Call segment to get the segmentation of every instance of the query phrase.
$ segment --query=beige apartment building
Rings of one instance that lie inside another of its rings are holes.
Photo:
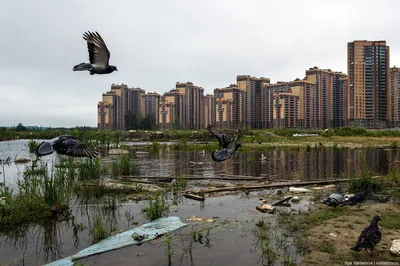
[[[390,86],[390,71],[389,66],[390,50],[385,41],[378,41],[356,40],[347,44],[348,93],[348,122],[349,126],[361,126],[367,128],[386,128],[391,115]]]
[[[390,105],[391,109],[390,126],[393,127],[400,127],[400,95],[399,91],[400,81],[400,68],[399,68],[395,66],[392,68],[390,68]]]
[[[239,89],[237,85],[232,84],[228,87],[219,89],[220,88],[214,89],[215,103],[215,125],[221,128],[234,129],[240,128],[243,124],[243,103],[245,91]]]

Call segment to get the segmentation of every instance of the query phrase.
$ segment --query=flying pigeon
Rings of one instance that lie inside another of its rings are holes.
[[[226,147],[220,150],[214,151],[212,153],[212,159],[217,162],[221,162],[226,160],[232,156],[241,146],[240,142],[239,144],[238,142],[241,134],[240,131],[239,131],[236,135],[233,141],[230,141],[226,146]]]
[[[368,189],[367,187],[363,187],[360,191],[353,196],[349,198],[344,200],[342,204],[343,205],[352,205],[350,206],[358,205],[359,209],[361,205],[361,204],[368,196]]]
[[[371,250],[370,256],[373,256],[373,250],[378,243],[380,242],[381,238],[381,232],[379,228],[378,227],[378,221],[380,220],[380,216],[374,216],[369,226],[364,229],[361,233],[359,237],[355,246],[351,248],[351,250],[359,252],[361,249],[365,248],[366,250],[369,249]]]
[[[210,124],[207,127],[208,131],[218,139],[219,143],[221,148],[227,148],[228,144],[229,144],[230,140],[229,136],[225,133],[219,130]]]
[[[36,150],[36,155],[40,157],[51,154],[55,150],[57,153],[74,157],[84,157],[95,158],[100,154],[92,148],[83,143],[77,139],[71,136],[67,135],[62,135],[51,140],[40,143]]]
[[[99,74],[108,74],[118,70],[116,66],[109,65],[110,53],[104,41],[98,32],[93,33],[89,31],[84,33],[83,39],[87,41],[89,56],[90,63],[81,63],[73,67],[73,71],[83,71],[87,70],[90,71],[90,75]]]
[[[323,201],[323,203],[329,206],[332,206],[336,208],[336,207],[344,201],[343,196],[341,194],[341,186],[342,185],[338,184],[336,192],[331,194],[327,199]]]

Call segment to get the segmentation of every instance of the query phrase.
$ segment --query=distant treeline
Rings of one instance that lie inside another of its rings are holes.
[[[172,140],[197,141],[207,141],[213,139],[206,129],[200,130],[148,130],[138,129],[133,132],[125,131],[120,131],[102,130],[90,127],[58,128],[34,129],[28,129],[21,124],[14,128],[0,127],[0,141],[18,139],[50,139],[63,134],[67,134],[72,135],[86,141],[100,143],[105,145],[110,142],[115,143],[124,140],[142,140],[151,141],[155,140],[159,141]],[[389,137],[400,137],[400,130],[387,129],[383,130],[367,130],[363,128],[343,127],[323,130],[307,130],[286,128],[255,130],[243,129],[246,135],[250,137],[245,139],[252,139],[260,137],[260,140],[264,139],[267,141],[275,136],[292,138],[294,134],[316,134],[324,137],[341,136]],[[142,128],[135,123],[143,122],[142,126],[153,128],[152,117],[145,119],[130,120],[132,128]],[[226,129],[226,133],[230,135],[235,134],[236,130],[230,129]]]

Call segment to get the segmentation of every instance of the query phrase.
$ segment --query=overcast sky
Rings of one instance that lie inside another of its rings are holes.
[[[277,81],[288,81],[304,77],[306,69],[315,66],[346,72],[347,42],[360,39],[373,40],[386,40],[390,48],[390,65],[400,65],[400,1],[339,0],[331,1],[282,0],[278,1],[254,0],[201,0],[197,1],[179,0],[132,0],[128,1],[74,0],[43,1],[39,0],[0,0],[0,126],[11,126],[21,122],[25,125],[60,126],[97,126],[97,104],[112,83],[124,83],[131,87],[140,87],[148,92],[155,91],[161,94],[175,87],[175,83],[190,81],[204,88],[206,93],[212,93],[214,88],[224,87],[235,82],[238,74],[269,77],[273,83]],[[86,30],[100,32],[111,53],[110,64],[117,66],[119,71],[108,75],[91,75],[87,72],[73,72],[71,67],[82,62],[88,62],[87,44],[81,37]]]

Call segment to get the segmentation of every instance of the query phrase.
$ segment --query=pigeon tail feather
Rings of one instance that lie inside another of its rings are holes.
[[[358,245],[357,245],[353,247],[351,247],[351,250],[358,252],[362,250],[358,247]]]
[[[92,65],[89,63],[81,63],[73,67],[73,71],[83,71],[90,70],[92,69]]]

